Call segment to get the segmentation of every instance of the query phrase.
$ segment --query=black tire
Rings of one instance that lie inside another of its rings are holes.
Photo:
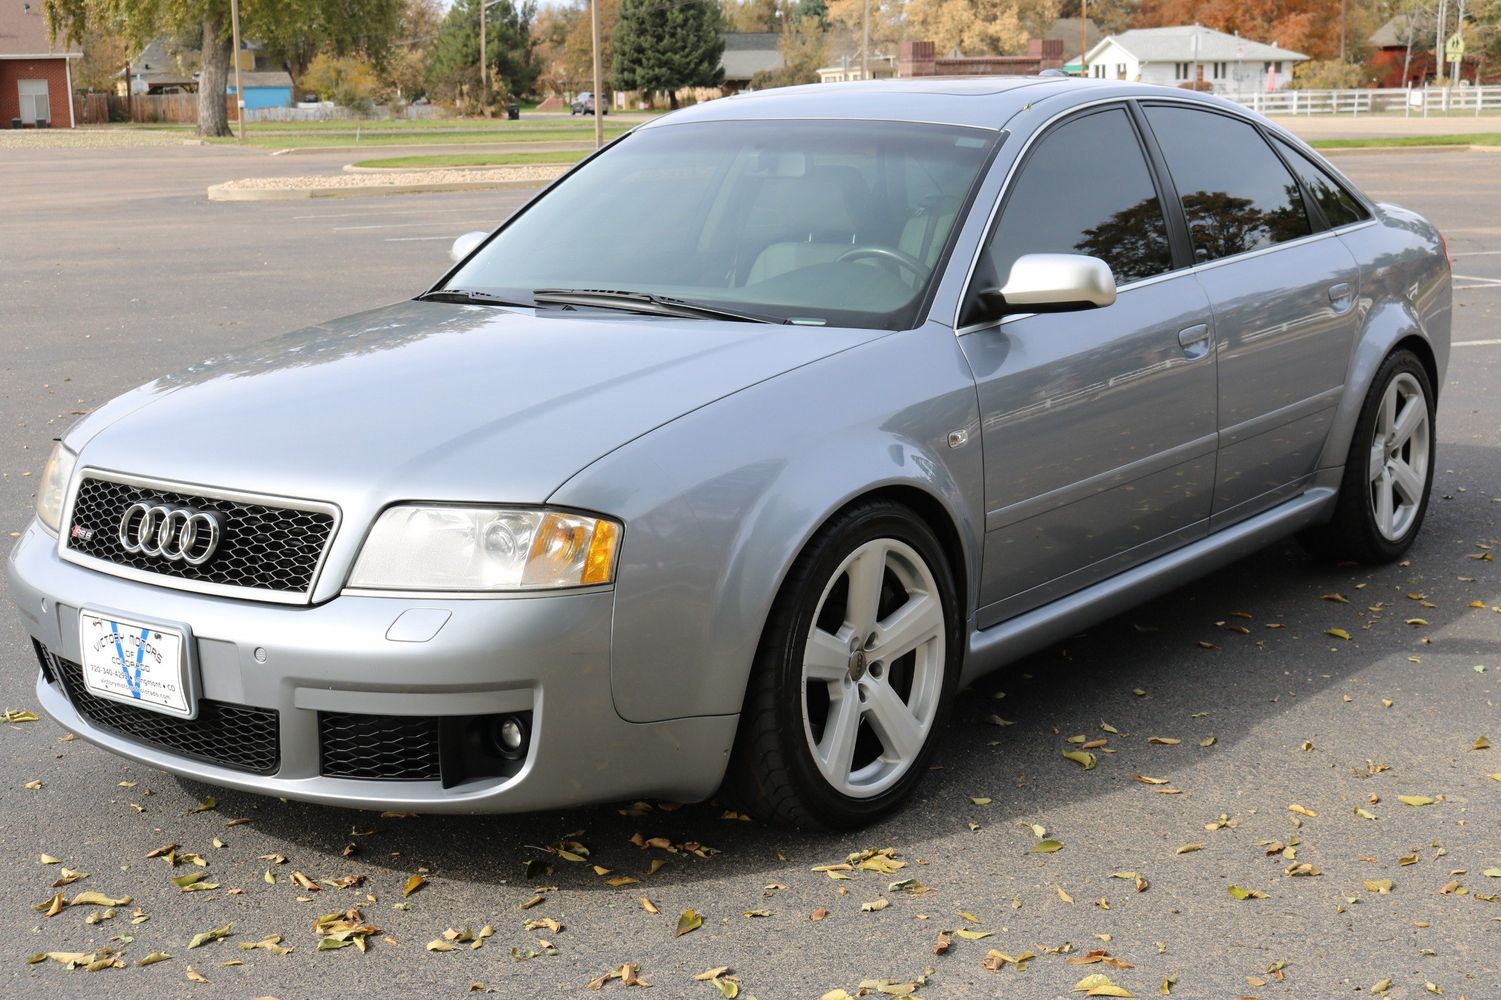
[[[1422,526],[1433,482],[1436,452],[1435,394],[1427,370],[1417,356],[1407,349],[1399,349],[1388,356],[1376,374],[1360,412],[1345,465],[1335,509],[1330,522],[1304,530],[1297,539],[1312,555],[1333,560],[1378,564],[1397,560],[1408,550]],[[1390,539],[1378,528],[1376,511],[1372,498],[1369,464],[1377,427],[1379,411],[1388,388],[1403,375],[1410,376],[1421,389],[1428,415],[1428,446],[1422,496],[1413,519],[1399,537]]]
[[[794,826],[845,830],[863,826],[894,810],[921,779],[951,706],[962,659],[962,618],[953,573],[942,545],[932,529],[909,508],[887,500],[858,501],[832,519],[809,543],[789,573],[770,612],[752,670],[727,781],[727,792],[756,818]],[[805,736],[803,716],[802,652],[825,588],[848,555],[867,542],[891,537],[915,549],[934,577],[943,611],[945,636],[942,686],[936,714],[920,750],[891,788],[871,797],[852,797],[832,787],[817,767]]]

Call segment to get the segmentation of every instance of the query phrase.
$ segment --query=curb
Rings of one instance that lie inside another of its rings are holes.
[[[319,198],[345,198],[440,192],[497,190],[540,187],[548,182],[541,180],[514,180],[510,181],[463,181],[397,185],[363,185],[351,187],[324,187],[253,189],[233,188],[224,183],[207,187],[208,201],[229,202],[250,202],[289,201]]]
[[[326,153],[369,153],[372,157],[379,156],[386,150],[395,151],[388,155],[403,155],[414,151],[435,153],[467,151],[472,152],[495,151],[498,146],[505,152],[525,152],[538,145],[565,146],[568,150],[534,150],[539,152],[552,151],[571,151],[575,149],[593,149],[593,141],[591,137],[578,141],[569,139],[541,140],[534,142],[508,140],[421,144],[370,144],[326,146],[290,147],[267,151],[272,155],[306,155]]]
[[[1398,153],[1436,153],[1471,152],[1501,152],[1501,147],[1458,144],[1411,146],[1367,146],[1326,148],[1313,145],[1314,150],[1324,156],[1341,155],[1378,155]]]
[[[503,165],[483,166],[437,165],[418,167],[364,167],[352,163],[343,165],[342,171],[348,174],[377,175],[418,171],[423,172],[470,171],[502,168],[515,165]],[[557,161],[525,164],[525,166],[558,167],[571,168],[577,165],[577,161]]]

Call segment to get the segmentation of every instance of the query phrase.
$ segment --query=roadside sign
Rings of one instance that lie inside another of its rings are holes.
[[[1462,61],[1465,50],[1465,42],[1461,33],[1457,32],[1450,36],[1445,45],[1446,61],[1451,62]]]

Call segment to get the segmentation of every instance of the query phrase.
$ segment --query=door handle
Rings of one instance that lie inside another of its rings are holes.
[[[1331,302],[1342,312],[1352,301],[1352,286],[1347,282],[1340,282],[1328,288],[1328,294]]]
[[[1186,357],[1196,360],[1205,356],[1208,352],[1212,344],[1212,335],[1208,324],[1198,324],[1181,330],[1177,337]]]

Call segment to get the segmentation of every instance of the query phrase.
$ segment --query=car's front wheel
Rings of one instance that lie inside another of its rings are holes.
[[[1428,373],[1419,359],[1408,350],[1393,351],[1378,371],[1357,421],[1335,511],[1329,524],[1305,531],[1299,538],[1317,555],[1370,563],[1388,562],[1397,559],[1408,549],[1422,525],[1430,494],[1435,460],[1434,395]]]
[[[961,657],[958,598],[943,547],[931,529],[909,510],[889,501],[862,502],[841,513],[812,540],[790,573],[773,608],[752,673],[731,773],[732,786],[754,815],[791,824],[847,828],[865,824],[895,807],[920,779],[953,693]]]

